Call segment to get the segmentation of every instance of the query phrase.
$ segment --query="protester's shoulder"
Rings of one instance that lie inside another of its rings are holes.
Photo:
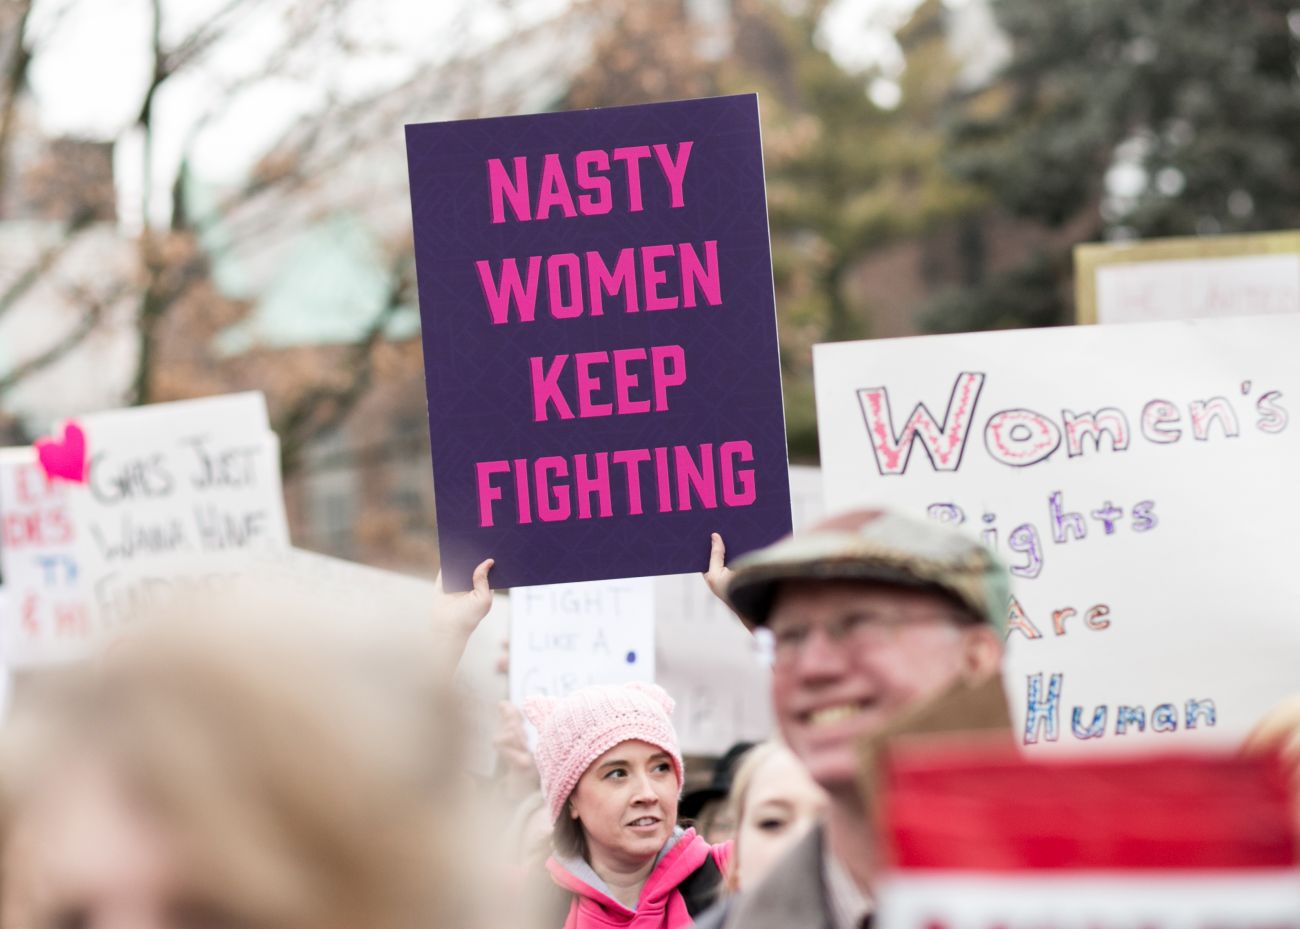
[[[778,874],[793,871],[798,872],[801,876],[805,873],[821,873],[825,841],[824,825],[816,822],[779,860],[774,869]]]
[[[793,846],[757,885],[722,901],[703,915],[696,925],[705,929],[783,929],[794,926],[818,928],[826,924],[824,901],[822,897],[821,869],[823,834],[819,825]]]
[[[730,897],[724,897],[699,916],[695,921],[694,925],[695,929],[723,929],[728,923],[732,913],[734,898]]]

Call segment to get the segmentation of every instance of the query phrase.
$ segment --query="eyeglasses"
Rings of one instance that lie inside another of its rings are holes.
[[[770,627],[772,635],[774,663],[779,666],[787,666],[794,663],[805,650],[816,629],[822,631],[833,645],[857,651],[887,647],[898,641],[909,629],[944,624],[956,627],[971,625],[967,618],[956,612],[938,611],[919,612],[873,608],[846,613],[826,622],[802,622],[795,620],[779,623]]]

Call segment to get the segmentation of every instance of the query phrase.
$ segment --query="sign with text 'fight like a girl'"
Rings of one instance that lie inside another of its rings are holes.
[[[757,100],[751,95],[598,110],[407,126],[407,143],[443,576],[448,590],[467,590],[474,565],[491,556],[493,586],[529,585],[695,571],[707,568],[710,532],[722,532],[731,558],[790,531],[790,504]]]

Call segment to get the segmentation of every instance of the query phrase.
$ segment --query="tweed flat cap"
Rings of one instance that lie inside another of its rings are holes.
[[[766,624],[777,586],[785,580],[864,581],[932,591],[946,595],[1004,634],[1006,629],[1010,591],[1009,576],[1000,561],[983,545],[962,533],[938,523],[883,510],[867,510],[847,513],[824,521],[806,531],[783,539],[737,559],[725,594],[730,606],[750,624]]]

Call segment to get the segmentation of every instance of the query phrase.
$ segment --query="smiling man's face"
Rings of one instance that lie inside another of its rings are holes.
[[[768,622],[775,642],[776,659],[773,670],[773,699],[778,723],[785,741],[821,787],[832,793],[856,790],[857,745],[861,738],[879,730],[907,707],[936,694],[962,676],[988,673],[996,668],[1002,650],[994,632],[941,595],[894,586],[850,581],[791,581],[779,586]]]

